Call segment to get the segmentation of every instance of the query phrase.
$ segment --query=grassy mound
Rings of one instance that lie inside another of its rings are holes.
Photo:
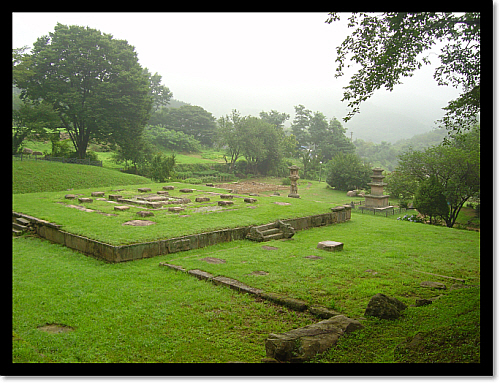
[[[60,191],[72,189],[118,185],[138,184],[151,183],[151,180],[144,177],[122,173],[117,171],[94,166],[71,164],[43,161],[13,161],[12,165],[13,173],[13,194]]]

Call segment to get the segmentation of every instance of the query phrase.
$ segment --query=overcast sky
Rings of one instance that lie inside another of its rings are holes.
[[[135,47],[141,65],[162,76],[163,82],[173,93],[173,98],[195,105],[201,106],[217,118],[236,109],[244,115],[258,116],[259,112],[273,109],[290,114],[289,124],[294,118],[294,105],[302,104],[310,110],[323,112],[328,119],[335,117],[340,120],[347,114],[347,102],[341,103],[342,87],[348,83],[349,77],[334,79],[336,49],[349,33],[345,15],[342,21],[326,25],[327,13],[13,13],[12,47],[32,46],[36,39],[53,31],[57,22],[67,25],[83,25],[111,34],[116,38],[126,40]],[[444,114],[441,108],[458,95],[458,90],[437,85],[432,76],[434,68],[426,66],[389,92],[380,89],[361,109],[361,113],[343,125],[358,138],[379,142],[378,131],[390,126],[394,134],[392,141],[436,128],[434,122]],[[430,58],[434,66],[438,63],[436,48]]]

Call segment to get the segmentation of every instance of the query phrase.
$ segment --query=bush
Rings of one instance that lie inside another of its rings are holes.
[[[182,181],[185,183],[194,184],[201,184],[203,182],[202,179],[196,178],[188,178]]]
[[[338,190],[346,191],[360,188],[364,188],[368,186],[372,172],[369,165],[363,163],[361,159],[358,155],[351,153],[340,153],[327,163],[326,170],[326,182],[332,187]]]
[[[418,223],[424,223],[423,219],[417,216],[419,215],[413,214],[411,215],[405,215],[402,217],[398,217],[397,220],[413,222]]]
[[[173,170],[175,165],[175,155],[168,156],[168,157],[158,152],[153,158],[147,169],[150,178],[154,181],[160,182],[164,182],[175,174]]]

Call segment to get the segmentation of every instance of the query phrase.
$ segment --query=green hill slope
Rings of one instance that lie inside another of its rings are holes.
[[[73,164],[43,161],[13,161],[12,166],[13,175],[12,186],[14,194],[40,192],[61,191],[69,189],[87,188],[91,187],[151,183],[151,180],[144,177],[122,173],[118,171],[99,167]]]

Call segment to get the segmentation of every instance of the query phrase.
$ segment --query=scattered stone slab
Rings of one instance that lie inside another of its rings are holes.
[[[291,205],[290,203],[284,202],[275,202],[273,203],[280,206],[284,206]]]
[[[279,250],[279,248],[271,246],[262,246],[261,248],[265,250]]]
[[[183,188],[185,189],[182,189],[178,190],[182,193],[194,193],[192,192],[196,189]]]
[[[69,204],[71,205],[66,205],[66,207],[74,208],[80,210],[80,211],[89,212],[93,212],[96,210],[86,208],[82,206],[77,205],[73,205]]]
[[[82,198],[78,198],[78,201],[81,203],[92,203],[93,201],[94,200],[90,198],[80,197]]]
[[[150,192],[151,190],[151,188],[138,188],[138,191],[141,192]]]
[[[230,288],[243,293],[247,293],[255,295],[259,295],[259,294],[263,293],[263,290],[251,287],[241,282],[234,279],[220,276],[214,278],[212,278],[212,282],[219,285],[224,285],[229,287]]]
[[[234,204],[234,202],[232,201],[218,201],[218,206],[229,206]]]
[[[258,271],[254,271],[251,273],[247,275],[252,275],[261,276],[268,275],[269,273],[265,271],[260,270]]]
[[[63,197],[66,199],[75,199],[76,197],[76,195],[74,194],[67,194]]]
[[[150,211],[140,211],[136,213],[138,215],[142,217],[153,216],[154,216],[154,213]]]
[[[169,264],[165,262],[161,263],[159,263],[159,267],[160,266],[168,267],[179,271],[185,272],[186,270],[181,266],[177,265]]]
[[[121,225],[138,226],[147,226],[155,224],[155,222],[146,220],[132,220],[124,223]]]
[[[201,280],[210,280],[213,278],[213,274],[206,272],[205,272],[201,270],[196,269],[192,270],[189,270],[186,272],[194,276]]]
[[[96,198],[97,201],[107,201],[106,198]]]
[[[60,333],[65,333],[70,332],[74,330],[75,329],[70,326],[68,326],[64,324],[60,324],[54,323],[50,324],[46,323],[48,324],[38,327],[38,330],[53,334]]]
[[[195,200],[195,202],[209,202],[210,200],[210,198],[206,197],[197,197]]]
[[[337,315],[341,315],[341,313],[323,306],[317,305],[313,305],[308,308],[308,311],[312,314],[319,318],[323,319],[327,319]]]
[[[446,286],[444,283],[438,282],[429,281],[425,281],[420,284],[421,288],[422,287],[434,289],[446,290]]]
[[[257,201],[257,199],[253,198],[244,198],[244,202],[249,203],[256,203]]]
[[[230,194],[220,194],[220,198],[223,199],[233,199],[234,196]]]
[[[108,197],[109,200],[117,201],[123,197],[122,195],[114,194],[109,194]]]
[[[214,184],[212,183],[207,183],[206,186],[210,187],[214,187]]]
[[[320,259],[324,258],[320,256],[310,255],[303,258],[310,259]]]
[[[128,206],[114,206],[114,210],[119,211],[125,211],[130,209],[130,207]]]
[[[200,260],[208,263],[215,264],[221,264],[226,263],[226,261],[222,259],[211,257],[206,257]]]
[[[334,241],[323,241],[318,243],[317,248],[318,249],[335,252],[335,251],[339,251],[343,250],[343,243]]]
[[[106,192],[93,192],[92,191],[91,196],[96,197],[103,197],[105,193]]]
[[[177,213],[178,212],[184,211],[185,209],[181,207],[170,207],[169,206],[168,211]]]
[[[161,190],[156,192],[158,193],[156,194],[161,195],[169,195],[169,192],[164,190]]]
[[[167,190],[174,190],[175,188],[174,186],[166,185],[168,186],[163,186],[162,189]]]
[[[290,361],[298,362],[307,360],[312,358],[318,354],[326,351],[336,344],[340,336],[345,333],[349,333],[363,327],[358,321],[347,317],[343,315],[338,315],[333,317],[311,325],[296,329],[280,334],[275,334],[271,333],[265,341],[266,357],[274,359],[281,362]]]
[[[407,307],[405,304],[395,298],[389,297],[380,293],[375,295],[371,298],[365,311],[365,316],[372,316],[377,317],[383,319],[397,319],[401,314]]]
[[[415,307],[420,307],[428,305],[432,303],[434,301],[430,299],[416,299]]]

